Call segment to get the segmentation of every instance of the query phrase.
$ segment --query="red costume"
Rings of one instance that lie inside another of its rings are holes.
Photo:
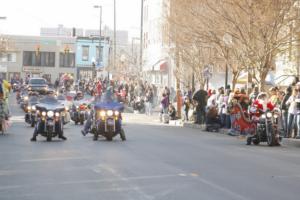
[[[100,97],[102,93],[102,86],[100,81],[98,81],[97,88],[97,92]]]
[[[271,111],[276,107],[269,101],[268,101],[265,107],[265,109],[262,101],[262,100],[257,99],[257,100],[254,101],[252,105],[252,107],[255,107],[256,109],[256,113],[251,113],[254,115],[258,117],[260,117],[260,112],[258,111],[262,111],[265,112],[267,110]]]

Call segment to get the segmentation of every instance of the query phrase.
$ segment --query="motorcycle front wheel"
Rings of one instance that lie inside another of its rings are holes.
[[[126,141],[126,139],[125,132],[123,128],[122,129],[121,127],[120,136],[122,140],[122,141]]]
[[[276,142],[275,130],[274,129],[272,125],[268,125],[268,127],[266,131],[267,137],[267,144],[270,146],[274,146],[278,144],[278,142]]]

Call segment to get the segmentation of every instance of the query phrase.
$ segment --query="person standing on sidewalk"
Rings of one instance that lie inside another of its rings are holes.
[[[146,104],[146,115],[152,115],[153,99],[153,93],[152,88],[149,87],[147,90],[146,95],[146,100],[145,98]]]
[[[208,93],[203,89],[199,89],[193,96],[193,101],[195,102],[196,106],[196,119],[195,123],[198,124],[203,124],[205,121],[205,117],[206,113],[205,111],[207,103]]]
[[[291,135],[293,128],[294,128],[297,115],[297,107],[296,100],[299,99],[299,91],[295,88],[294,87],[292,94],[286,102],[286,106],[289,107],[288,112],[288,117],[287,122],[288,120],[287,127],[287,132],[286,137],[289,138],[291,137]]]

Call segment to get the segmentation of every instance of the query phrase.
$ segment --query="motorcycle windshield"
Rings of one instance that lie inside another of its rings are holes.
[[[39,98],[35,96],[32,96],[32,98],[31,96],[29,100],[30,104],[37,104],[39,102]]]
[[[41,99],[39,103],[36,105],[37,109],[46,110],[53,110],[62,111],[64,110],[64,106],[53,97],[46,97],[42,99]]]
[[[123,104],[119,103],[117,100],[117,99],[113,93],[109,91],[107,91],[102,95],[100,100],[96,102],[94,107],[95,109],[108,110],[114,110],[123,111],[124,109],[124,108]]]

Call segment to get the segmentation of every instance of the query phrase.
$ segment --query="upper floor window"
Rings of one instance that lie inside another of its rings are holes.
[[[86,45],[82,46],[82,61],[88,61],[89,59],[89,46],[84,46]]]
[[[75,67],[75,53],[60,53],[60,67]]]
[[[23,66],[39,66],[50,67],[54,67],[55,65],[55,52],[44,52],[28,51],[24,51],[23,54]]]
[[[16,53],[1,53],[0,56],[0,62],[16,62]]]
[[[101,45],[100,52],[100,60],[99,57],[99,46],[97,46],[96,49],[96,60],[102,62],[103,58],[103,48]]]

